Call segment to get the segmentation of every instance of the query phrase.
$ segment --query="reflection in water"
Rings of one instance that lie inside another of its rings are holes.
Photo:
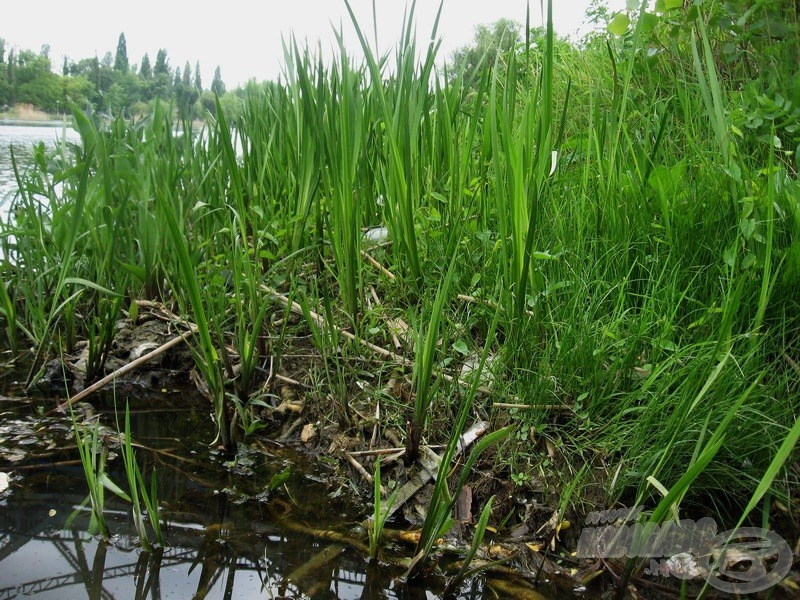
[[[17,192],[17,184],[13,168],[11,156],[11,147],[13,146],[14,157],[18,162],[18,168],[23,170],[30,165],[31,157],[31,150],[35,144],[43,143],[47,148],[56,148],[59,140],[65,139],[71,142],[77,142],[80,138],[77,132],[70,127],[54,126],[36,126],[38,127],[0,125],[0,213],[4,221],[7,214],[7,206]]]
[[[177,598],[299,598],[344,599],[437,598],[430,590],[398,586],[394,579],[401,571],[367,563],[363,553],[302,532],[323,528],[345,533],[367,515],[335,498],[333,484],[321,481],[319,465],[307,465],[303,456],[278,447],[241,453],[235,464],[206,445],[213,436],[213,424],[202,400],[182,392],[151,399],[132,399],[132,430],[140,447],[136,453],[147,474],[156,467],[167,547],[149,554],[140,548],[128,505],[107,493],[106,514],[113,538],[109,545],[87,534],[89,507],[83,508],[71,527],[66,527],[67,517],[86,499],[86,489],[76,451],[72,450],[70,423],[65,417],[36,417],[29,402],[0,396],[0,471],[13,474],[10,494],[0,501],[0,600],[28,595],[40,598],[144,599]],[[292,473],[285,487],[270,493],[265,490],[273,475],[291,469]],[[468,581],[460,598],[482,598],[481,586]],[[103,424],[114,424],[113,410],[103,412]],[[115,482],[125,481],[122,471],[110,471]],[[109,463],[109,469],[121,468],[119,457]]]

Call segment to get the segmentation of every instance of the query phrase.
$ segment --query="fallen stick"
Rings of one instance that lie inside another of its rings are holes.
[[[426,446],[422,446],[419,461],[423,468],[399,490],[393,504],[388,509],[387,519],[397,511],[406,501],[412,497],[431,479],[435,477],[438,471],[441,458]],[[487,430],[489,424],[483,421],[478,421],[469,428],[460,438],[459,444],[454,456],[458,455],[470,445]],[[322,550],[307,563],[315,568],[319,568],[340,554],[343,549],[336,543]],[[307,570],[305,566],[300,568],[303,575]],[[346,453],[346,457],[350,460],[355,460]],[[364,527],[369,528],[367,523]]]
[[[419,461],[422,467],[412,478],[401,487],[393,504],[388,510],[387,520],[397,511],[429,481],[437,476],[441,458],[426,446],[423,446]],[[488,423],[484,421],[476,421],[460,438],[454,457],[460,454],[488,429]]]
[[[308,313],[311,319],[320,327],[329,326],[335,328],[340,335],[352,341],[356,341],[362,345],[385,357],[389,358],[404,366],[413,366],[413,361],[388,350],[359,338],[347,331],[328,323],[324,317],[309,309]],[[302,307],[296,302],[292,302],[285,296],[263,284],[262,289],[297,315],[305,315]],[[470,388],[470,383],[443,372],[433,374],[450,382],[454,382],[462,388]],[[524,404],[506,404],[496,403],[492,406],[499,408],[530,408],[537,407]],[[538,407],[556,410],[573,410],[569,405],[538,405]],[[492,391],[488,386],[479,385],[477,391],[481,394],[488,396],[492,395]]]
[[[154,358],[187,339],[186,334],[180,334],[152,351],[127,364],[76,394],[47,413],[48,416],[56,412],[63,412],[70,406],[104,387],[111,382],[141,365],[146,363]],[[187,333],[192,336],[197,330],[196,325],[191,325]]]
[[[347,453],[345,453],[345,458],[355,469],[370,485],[374,485],[374,478],[357,460]],[[384,497],[386,495],[386,491],[383,485],[381,485],[381,493]]]
[[[335,329],[341,335],[351,341],[356,341],[362,345],[379,354],[405,365],[412,365],[411,361],[393,352],[362,339],[343,329],[339,328],[332,324],[328,324],[324,317],[309,309],[308,313],[310,317],[318,326],[322,327],[329,326]],[[293,313],[304,316],[304,312],[301,306],[296,302],[291,301],[285,296],[263,284],[261,288],[282,304],[290,309]]]
[[[362,250],[361,253],[362,257],[370,263],[374,267],[384,274],[393,282],[396,278],[394,274],[383,266],[366,252]]]
[[[564,411],[572,410],[572,406],[561,404],[528,404],[496,402],[492,404],[493,408],[526,410],[540,409],[557,410],[566,410]]]

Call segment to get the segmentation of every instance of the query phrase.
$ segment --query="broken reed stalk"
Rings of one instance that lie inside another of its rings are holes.
[[[359,343],[380,355],[391,359],[404,366],[413,366],[413,361],[388,350],[359,338],[347,331],[327,323],[324,317],[309,309],[309,314],[318,326],[331,326],[336,328],[339,334],[348,339]],[[303,316],[303,311],[302,307],[274,289],[262,284],[262,289],[274,299],[290,309],[293,313]],[[510,404],[496,403],[492,407],[499,408],[512,408],[529,409],[538,408],[556,410],[573,410],[569,405],[532,405],[517,403]],[[461,387],[468,388],[470,384],[443,372],[433,373],[449,382],[455,382]],[[486,386],[478,386],[477,391],[484,395],[491,395],[492,390]],[[471,297],[458,296],[464,301]]]
[[[510,403],[493,402],[492,406],[493,408],[504,409],[530,410],[537,409],[541,409],[565,411],[571,411],[573,407],[563,404],[532,404]]]
[[[361,252],[361,256],[374,267],[392,281],[395,281],[396,277],[393,273],[386,268],[366,252],[362,250]]]
[[[345,452],[345,458],[354,468],[359,474],[363,478],[371,485],[375,484],[374,483],[374,479],[372,475],[354,458],[349,454]],[[381,493],[384,497],[386,494],[386,490],[382,484],[381,486]]]
[[[175,337],[152,351],[125,365],[60,404],[46,414],[50,415],[56,412],[63,412],[70,406],[104,387],[119,377],[144,364],[178,344],[187,340],[189,335],[193,335],[197,329],[195,325],[190,325],[188,331]]]
[[[355,341],[375,352],[383,356],[391,359],[403,365],[411,365],[411,361],[401,356],[386,349],[359,338],[347,331],[333,325],[327,323],[325,318],[317,313],[309,309],[309,314],[316,324],[321,327],[326,326],[334,327],[339,334],[351,341]],[[290,301],[287,297],[281,294],[272,288],[262,284],[261,289],[271,295],[271,297],[290,309],[294,313],[303,316],[303,309],[298,303]]]

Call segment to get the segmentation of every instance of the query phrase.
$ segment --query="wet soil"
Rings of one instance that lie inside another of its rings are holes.
[[[236,451],[225,451],[210,444],[214,437],[212,410],[187,343],[177,344],[74,405],[79,422],[99,421],[106,433],[112,479],[124,481],[120,459],[115,459],[116,419],[126,400],[131,406],[132,430],[146,474],[156,469],[168,547],[145,553],[134,529],[129,506],[108,494],[111,544],[87,535],[88,515],[84,509],[69,528],[65,522],[86,497],[86,486],[75,447],[71,416],[56,410],[67,388],[73,397],[92,383],[85,378],[85,347],[42,366],[33,392],[21,388],[26,373],[20,360],[1,371],[3,391],[0,403],[0,472],[8,474],[9,488],[0,493],[0,599],[26,594],[63,597],[64,589],[91,597],[172,597],[413,598],[443,597],[448,573],[452,576],[471,539],[477,517],[489,497],[494,497],[493,525],[476,560],[493,566],[466,580],[452,598],[613,598],[626,566],[623,559],[581,559],[574,557],[585,515],[559,514],[560,492],[542,478],[521,489],[490,450],[483,455],[458,503],[456,527],[444,543],[434,572],[412,585],[400,579],[415,548],[398,534],[385,547],[380,561],[368,561],[363,523],[371,515],[373,485],[368,479],[379,457],[386,489],[402,486],[420,469],[403,464],[404,408],[410,405],[407,376],[397,370],[385,377],[363,367],[363,375],[332,390],[319,384],[327,367],[306,336],[282,336],[277,354],[278,340],[263,339],[266,359],[250,397],[258,422],[251,435],[239,438]],[[156,350],[185,331],[164,307],[148,306],[133,323],[122,319],[101,375],[108,374]],[[702,582],[645,576],[638,570],[623,589],[623,597],[672,598],[699,593]],[[386,526],[395,531],[413,530],[421,525],[431,491],[431,484],[421,487]],[[530,440],[555,472],[566,467],[556,450],[543,441]],[[794,571],[783,585],[773,589],[774,597],[791,597]],[[591,487],[583,492],[588,507],[603,507],[600,495],[593,500]],[[236,357],[228,351],[234,374]]]

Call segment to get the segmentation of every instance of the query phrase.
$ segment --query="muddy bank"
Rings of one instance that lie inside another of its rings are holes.
[[[81,397],[96,381],[86,378],[86,348],[80,345],[67,357],[48,361],[36,379],[36,390],[60,425],[16,422],[5,433],[17,447],[25,440],[39,440],[47,448],[70,447],[69,430],[56,406],[63,403],[63,389],[68,388],[78,410],[110,414],[110,398],[130,398],[140,415],[183,409],[171,417],[196,423],[193,435],[183,435],[166,426],[162,437],[182,446],[185,457],[206,456],[196,464],[198,480],[208,481],[209,473],[222,468],[227,484],[207,484],[203,493],[237,506],[254,506],[260,512],[257,521],[280,526],[301,536],[316,551],[304,554],[311,566],[353,556],[377,579],[366,584],[390,591],[404,572],[418,538],[403,532],[420,530],[433,492],[436,459],[447,440],[447,428],[432,426],[424,453],[430,461],[405,465],[404,406],[409,406],[410,382],[402,369],[386,381],[367,372],[344,388],[335,391],[322,384],[323,359],[314,350],[308,335],[283,336],[280,354],[267,351],[250,399],[255,419],[247,436],[240,429],[235,452],[207,446],[213,438],[212,405],[191,351],[191,328],[165,307],[142,302],[135,320],[121,319],[98,379],[111,379],[101,390]],[[557,447],[529,431],[525,443],[543,457],[539,472],[525,487],[516,483],[493,449],[486,452],[473,470],[457,501],[456,525],[442,542],[425,584],[443,590],[470,544],[477,518],[489,498],[493,498],[492,526],[474,562],[484,568],[484,577],[467,583],[486,593],[523,598],[544,596],[611,597],[625,575],[626,562],[620,558],[582,559],[575,557],[587,513],[602,506],[599,474],[595,493],[590,486],[580,492],[587,511],[582,515],[562,508],[564,490],[558,488],[559,472],[570,470]],[[381,460],[382,482],[387,497],[394,490],[407,490],[390,521],[379,576],[367,559],[365,526],[372,511],[375,461]],[[680,594],[680,579],[673,574],[654,577],[637,570],[624,589],[629,597],[670,598]],[[280,484],[270,491],[273,478],[292,477],[300,460],[307,480],[324,486],[298,500],[297,490]],[[221,529],[258,540],[268,533],[220,524],[220,518],[204,518],[205,508],[188,520],[214,531]],[[24,459],[51,460],[46,454],[0,456],[10,471]],[[506,425],[502,411],[485,421],[478,436]],[[285,321],[299,330],[300,317],[276,310],[274,322]],[[346,506],[320,520],[317,507]],[[790,591],[794,574],[775,591],[779,596]],[[229,349],[228,359],[235,378],[237,357]],[[688,584],[695,593],[702,589],[702,577]],[[186,501],[165,509],[178,515]],[[139,402],[158,390],[156,403]],[[192,499],[188,504],[202,506],[207,500]],[[146,431],[154,426],[140,424],[136,431]],[[292,453],[292,459],[279,458],[284,451]],[[336,394],[348,393],[344,403]],[[267,350],[272,340],[264,339]]]

